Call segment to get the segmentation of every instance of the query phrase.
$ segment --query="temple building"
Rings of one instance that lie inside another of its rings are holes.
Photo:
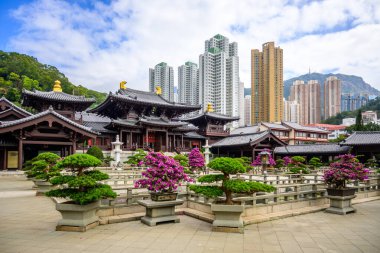
[[[115,94],[110,93],[105,101],[93,109],[87,110],[95,101],[95,99],[63,93],[59,81],[56,81],[53,90],[49,92],[22,90],[22,105],[28,107],[37,112],[33,114],[17,106],[4,98],[0,98],[0,169],[21,169],[24,162],[43,152],[53,152],[65,157],[78,151],[84,152],[91,146],[96,145],[105,150],[111,150],[111,143],[119,134],[123,145],[123,151],[127,152],[139,148],[148,150],[178,152],[183,151],[188,151],[192,148],[201,146],[205,138],[197,133],[198,128],[186,122],[177,120],[181,115],[200,110],[200,106],[191,106],[167,101],[160,95],[160,88],[155,92],[139,91],[127,88],[123,84]]]
[[[214,143],[230,135],[230,130],[226,128],[226,124],[239,120],[239,117],[233,117],[217,113],[214,112],[213,108],[211,103],[209,103],[204,113],[199,114],[195,116],[184,118],[182,120],[190,123],[198,127],[198,134],[202,135],[202,136],[206,137],[210,144]]]

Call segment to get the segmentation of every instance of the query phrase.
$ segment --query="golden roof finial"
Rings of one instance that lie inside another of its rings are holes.
[[[125,90],[126,88],[126,83],[128,82],[124,81],[121,81],[120,84],[120,89],[121,89]]]
[[[214,112],[214,110],[212,104],[213,103],[208,103],[207,106],[206,112]]]
[[[62,92],[61,82],[58,80],[56,80],[54,85],[53,90],[55,92]]]
[[[162,90],[160,86],[156,86],[155,88],[156,92],[157,95],[161,95],[162,94]]]

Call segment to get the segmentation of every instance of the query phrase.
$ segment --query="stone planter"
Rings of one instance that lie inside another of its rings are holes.
[[[213,226],[212,231],[229,232],[235,232],[244,233],[244,225],[241,216],[244,211],[244,205],[230,205],[216,204],[212,204],[211,209],[215,216],[212,226]]]
[[[153,201],[173,201],[177,199],[178,192],[150,192],[152,202]]]
[[[179,217],[175,215],[175,206],[180,205],[181,205],[185,202],[183,200],[163,201],[142,200],[138,200],[138,203],[146,208],[146,212],[145,216],[141,218],[141,222],[147,225],[152,226],[156,226],[157,224],[158,223],[163,222],[174,221],[175,223],[179,223],[180,221]]]
[[[326,209],[326,212],[331,213],[343,215],[348,214],[346,213],[356,212],[356,209],[353,208],[351,204],[351,200],[356,197],[354,188],[339,189],[335,189],[329,188],[327,190],[328,196],[326,197],[330,199],[330,207]]]
[[[46,192],[58,187],[52,185],[49,181],[36,179],[35,178],[34,182],[37,187],[36,196],[44,196]]]
[[[70,202],[58,203],[56,205],[56,210],[60,212],[62,216],[62,218],[58,223],[56,227],[56,231],[70,231],[83,232],[98,225],[99,221],[98,217],[96,214],[97,209],[101,203],[98,201],[85,205],[72,204],[74,202]]]

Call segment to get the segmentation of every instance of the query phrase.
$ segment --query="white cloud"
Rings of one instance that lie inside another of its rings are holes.
[[[92,8],[57,0],[40,0],[20,7],[14,11],[14,17],[21,21],[22,28],[19,34],[10,41],[10,48],[16,51],[33,55],[42,62],[56,66],[69,77],[73,83],[104,91],[116,90],[121,80],[127,80],[129,87],[148,90],[148,69],[163,60],[174,67],[176,75],[178,66],[189,60],[196,62],[204,49],[204,41],[218,33],[222,34],[239,43],[240,67],[240,76],[246,87],[250,87],[250,49],[260,48],[264,42],[273,41],[284,49],[284,66],[286,78],[305,73],[309,66],[315,71],[324,71],[335,68],[341,73],[360,75],[369,83],[380,89],[380,72],[376,71],[380,66],[379,34],[380,26],[380,6],[372,1],[340,0],[305,3],[298,1],[291,5],[288,1],[231,1],[227,0],[213,1],[163,1],[153,0],[149,1],[127,0],[113,1],[108,5],[97,1]],[[231,29],[238,26],[238,31]]]

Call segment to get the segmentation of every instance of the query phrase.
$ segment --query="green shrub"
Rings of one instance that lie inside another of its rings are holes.
[[[238,161],[245,167],[246,171],[249,171],[253,169],[253,167],[251,165],[251,159],[248,157],[240,157],[238,158],[234,158]]]
[[[54,185],[61,185],[61,189],[52,190],[46,193],[46,196],[55,197],[69,198],[77,204],[84,205],[98,200],[104,198],[116,198],[116,193],[112,191],[111,186],[104,184],[102,184],[98,181],[104,180],[110,177],[106,174],[97,170],[89,170],[89,168],[99,166],[102,162],[92,155],[84,154],[75,154],[68,156],[58,163],[57,166],[71,171],[73,175],[62,175],[54,177],[49,181]]]
[[[277,159],[276,162],[275,168],[280,168],[284,167],[284,160],[282,159]]]
[[[104,158],[102,150],[97,146],[93,146],[91,147],[87,150],[87,154],[90,155],[91,155],[97,158],[102,161]]]
[[[146,154],[144,150],[140,149],[137,149],[135,154],[129,157],[128,160],[123,163],[125,163],[133,165],[137,165],[142,161],[144,160],[147,154]]]
[[[310,159],[309,164],[311,168],[315,169],[321,167],[323,164],[319,158],[318,157],[314,157]]]
[[[300,156],[295,156],[291,158],[291,162],[288,166],[290,173],[294,174],[298,174],[302,172],[304,174],[309,174],[310,172],[310,171],[304,163],[306,160],[304,157]]]
[[[45,152],[40,154],[34,158],[29,162],[25,163],[25,167],[26,171],[28,177],[31,177],[37,179],[48,180],[52,177],[60,175],[60,168],[56,166],[57,162],[61,159],[58,155],[49,152]]]
[[[366,167],[370,168],[374,168],[378,167],[378,163],[377,163],[376,159],[368,159],[366,163],[365,164]]]
[[[236,159],[227,157],[221,157],[215,159],[208,164],[208,168],[222,172],[222,174],[215,174],[205,175],[198,178],[198,182],[203,183],[211,183],[222,182],[221,186],[217,185],[191,185],[190,190],[208,197],[216,197],[221,196],[224,194],[226,198],[225,203],[228,204],[233,204],[232,199],[232,193],[252,193],[260,191],[263,192],[270,192],[276,190],[273,186],[260,183],[256,182],[246,182],[242,180],[238,179],[230,179],[230,174],[242,173],[246,172],[246,167],[242,164],[241,160]]]
[[[103,160],[103,165],[106,166],[110,166],[112,161],[115,161],[114,158],[113,158],[110,156],[106,156]]]
[[[189,159],[186,155],[180,154],[178,154],[173,157],[176,161],[178,161],[181,166],[185,167],[189,167]]]
[[[302,174],[309,174],[310,172],[310,170],[309,169],[305,167],[306,168],[302,167],[293,167],[289,169],[290,173],[293,174],[300,174],[302,171]]]

